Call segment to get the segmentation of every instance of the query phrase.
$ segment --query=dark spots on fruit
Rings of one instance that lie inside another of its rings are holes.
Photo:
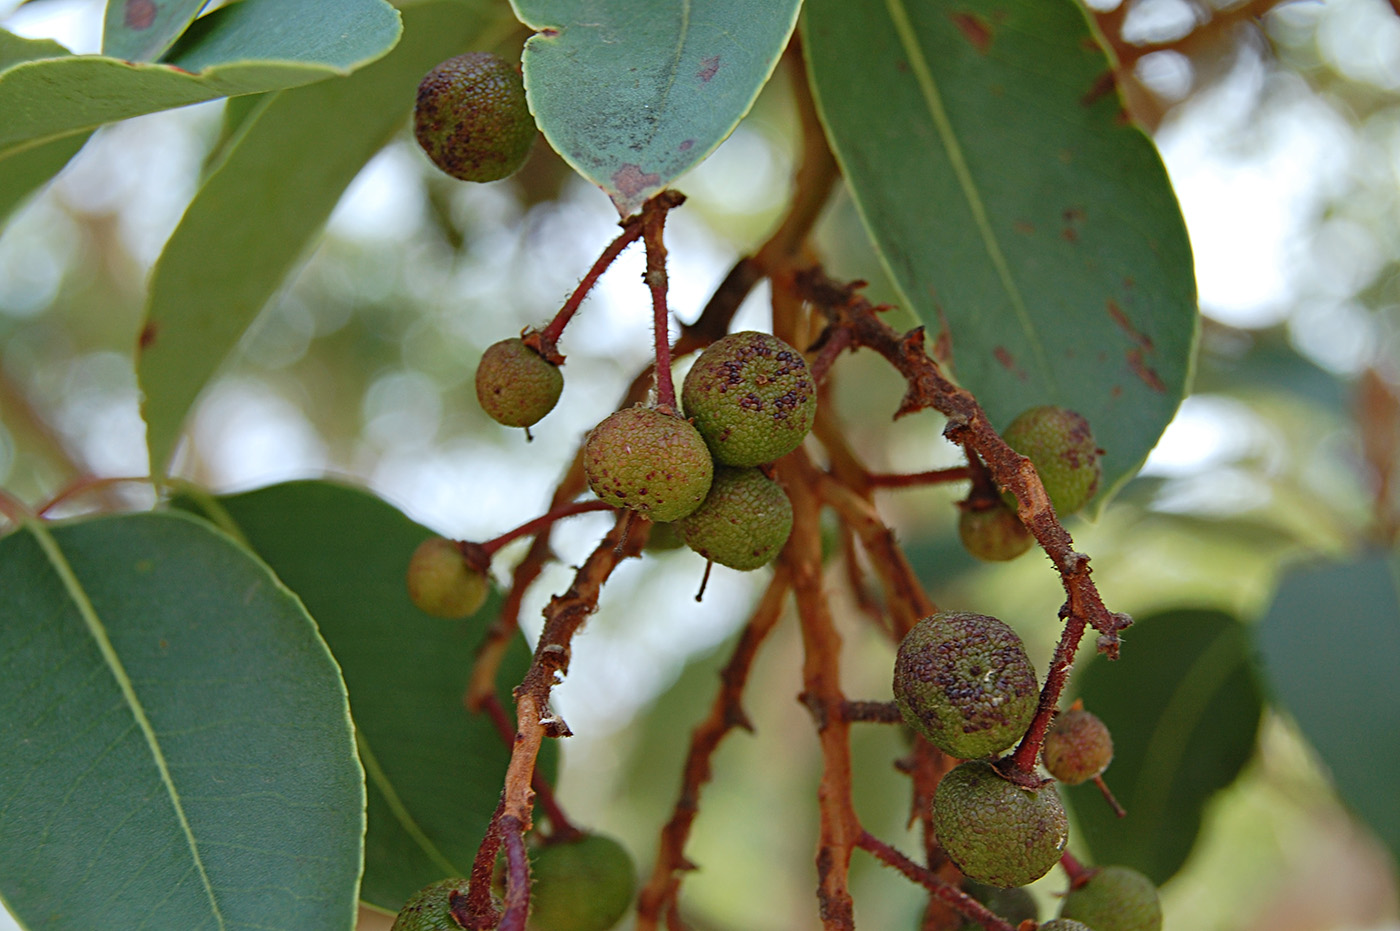
[[[1135,342],[1148,352],[1154,351],[1154,345],[1151,338],[1136,329],[1116,301],[1110,298],[1107,302],[1107,310],[1109,315],[1118,326]]]
[[[1066,227],[1061,232],[1062,238],[1068,242],[1073,243],[1077,242],[1078,238],[1078,233],[1073,227]]]
[[[758,412],[763,410],[764,404],[762,398],[753,392],[749,392],[742,397],[739,401],[739,408],[747,411]]]
[[[719,55],[703,58],[700,69],[696,72],[696,76],[703,83],[708,83],[715,75],[719,71],[721,59]]]
[[[1126,356],[1129,367],[1138,378],[1150,389],[1159,393],[1165,393],[1167,389],[1165,384],[1153,368],[1145,364],[1142,349],[1134,348],[1127,351]]]
[[[154,0],[126,0],[124,8],[124,22],[127,27],[133,30],[142,31],[148,29],[154,24],[158,10]]]
[[[144,350],[150,347],[156,340],[159,329],[159,324],[155,321],[148,321],[143,327],[138,338],[138,350]]]
[[[1106,70],[1098,75],[1088,90],[1080,99],[1081,106],[1088,107],[1113,91],[1116,86],[1116,79],[1112,70]]]
[[[611,180],[616,190],[629,199],[635,198],[644,192],[660,185],[660,175],[653,173],[646,173],[637,164],[627,163],[613,173]]]
[[[950,14],[950,19],[968,42],[981,54],[986,54],[992,39],[992,29],[990,24],[973,14],[959,12]]]

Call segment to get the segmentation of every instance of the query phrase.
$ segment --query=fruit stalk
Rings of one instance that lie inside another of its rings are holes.
[[[479,545],[481,550],[489,557],[509,543],[523,536],[535,535],[558,520],[578,514],[598,511],[613,510],[612,506],[602,501],[585,501],[570,503],[553,508],[548,512],[494,538]]]
[[[527,343],[533,342],[536,348],[546,359],[557,364],[562,363],[563,357],[557,352],[557,341],[583,300],[602,275],[629,245],[641,237],[643,227],[640,214],[622,222],[623,230],[605,249],[549,324],[535,335],[525,337]]]
[[[666,270],[667,251],[664,244],[664,227],[667,211],[683,201],[683,196],[675,192],[663,191],[645,204],[641,213],[643,236],[646,249],[646,269],[644,277],[652,298],[656,369],[657,406],[663,409],[677,410],[677,400],[671,370],[671,357],[669,335],[670,314],[667,304],[668,277]]]
[[[981,924],[990,931],[1015,931],[1014,927],[955,886],[940,879],[933,872],[917,863],[895,848],[866,831],[862,831],[856,843],[859,847],[900,872],[912,881],[924,886],[936,897],[949,904],[966,917]]]

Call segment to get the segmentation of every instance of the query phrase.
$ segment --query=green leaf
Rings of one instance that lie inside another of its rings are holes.
[[[56,175],[86,143],[91,134],[79,133],[0,156],[0,221],[4,218],[28,196]]]
[[[136,514],[53,527],[32,525],[0,541],[0,798],[0,896],[27,928],[278,929],[345,931],[353,927],[364,823],[364,794],[343,683],[306,610],[259,561],[208,525],[182,515]]]
[[[59,57],[71,54],[69,50],[58,42],[48,39],[32,39],[19,36],[0,28],[0,72],[18,63],[42,59]]]
[[[0,72],[0,155],[121,119],[225,96],[281,89],[347,74],[381,57],[395,45],[400,33],[399,13],[383,0],[242,0],[201,18],[162,63],[136,63],[100,56],[70,56],[23,62]]]
[[[1114,739],[1115,756],[1103,777],[1127,811],[1126,818],[1116,818],[1093,783],[1061,788],[1082,832],[1097,864],[1121,864],[1140,870],[1160,886],[1185,862],[1199,831],[1203,812],[1213,794],[1233,781],[1252,754],[1264,704],[1250,662],[1248,629],[1226,613],[1203,610],[1178,610],[1141,619],[1124,633],[1121,659],[1112,663],[1097,655],[1084,670],[1077,685],[1086,707],[1106,723]]]
[[[323,482],[294,482],[218,500],[253,548],[304,601],[340,664],[348,689],[368,781],[369,815],[362,899],[379,907],[396,911],[411,893],[438,878],[467,875],[476,850],[498,800],[510,754],[488,720],[465,710],[462,701],[479,642],[501,602],[495,596],[473,617],[457,623],[427,616],[412,605],[405,591],[405,572],[412,551],[432,533],[365,491]],[[513,709],[510,690],[523,675],[530,656],[520,638],[500,674],[502,702]]]
[[[904,300],[951,355],[951,366],[959,382],[974,392],[998,429],[1030,406],[1054,402],[1086,415],[1106,453],[1100,503],[1137,470],[1173,415],[1186,389],[1198,324],[1190,246],[1167,175],[1149,139],[1125,121],[1106,57],[1096,43],[1080,6],[1072,0],[1009,0],[992,10],[963,0],[809,0],[803,33],[810,75],[827,133],[868,230]]]
[[[105,16],[102,50],[106,56],[133,61],[147,61],[155,59],[168,49],[190,24],[206,4],[208,0],[108,0]]]
[[[1400,591],[1394,556],[1374,552],[1354,562],[1299,570],[1285,578],[1259,630],[1260,648],[1271,689],[1330,768],[1338,793],[1400,858],[1400,810],[1395,803],[1395,773],[1400,770],[1400,689],[1395,672],[1400,666]]]
[[[282,92],[242,119],[221,163],[213,168],[165,248],[153,272],[147,311],[147,339],[138,360],[153,472],[164,470],[185,417],[197,396],[324,225],[343,192],[364,165],[403,124],[413,106],[416,86],[426,72],[479,36],[488,16],[481,4],[434,0],[403,10],[404,38],[385,59],[348,78]]]
[[[523,72],[531,109],[550,144],[579,173],[605,190],[624,218],[713,151],[745,115],[772,72],[794,28],[801,0],[691,0],[677,4],[657,4],[641,0],[597,0],[583,5],[567,0],[510,0],[519,19],[537,32],[524,46]]]

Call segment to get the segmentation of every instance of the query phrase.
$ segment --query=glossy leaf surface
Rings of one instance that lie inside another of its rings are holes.
[[[412,108],[417,83],[436,63],[458,52],[479,33],[485,20],[480,4],[436,0],[404,9],[404,38],[385,59],[348,78],[282,92],[242,120],[163,251],[153,273],[148,304],[146,337],[138,362],[153,470],[163,471],[195,398],[317,235],[347,186],[371,157],[403,123]]]
[[[1113,736],[1115,755],[1103,777],[1128,812],[1117,819],[1092,782],[1060,790],[1071,805],[1095,863],[1126,865],[1141,871],[1160,886],[1184,864],[1199,830],[1204,809],[1215,792],[1231,783],[1252,755],[1263,704],[1252,666],[1248,630],[1232,617],[1215,611],[1181,610],[1141,618],[1124,633],[1121,658],[1114,663],[1095,656],[1078,679],[1078,694],[1087,709],[1103,719]]]
[[[368,492],[329,483],[298,481],[219,500],[252,546],[303,599],[339,662],[347,684],[367,774],[369,815],[362,898],[378,907],[397,910],[408,895],[437,878],[465,876],[498,799],[509,756],[504,743],[485,717],[465,711],[462,701],[478,644],[501,602],[494,596],[474,617],[455,622],[427,616],[410,604],[405,588],[405,570],[414,548],[431,533]],[[506,708],[514,708],[509,692],[523,674],[529,657],[522,638],[500,674],[501,696]]]
[[[200,19],[160,63],[136,63],[97,55],[68,56],[23,62],[0,72],[0,155],[117,120],[216,98],[292,87],[351,72],[387,53],[400,35],[399,13],[383,0],[241,0]]]
[[[320,929],[346,931],[354,925],[364,823],[364,793],[342,680],[303,607],[258,560],[209,525],[181,515],[137,514],[14,533],[0,544],[0,787],[0,896],[27,928]]]
[[[747,112],[775,66],[794,27],[801,0],[688,0],[682,3],[655,3],[648,0],[511,0],[518,17],[538,33],[526,42],[522,68],[531,109],[548,141],[574,169],[604,190],[624,218],[713,151]]]
[[[1394,556],[1376,552],[1354,562],[1299,570],[1285,578],[1259,630],[1260,647],[1272,692],[1291,714],[1330,770],[1339,794],[1396,854],[1400,858],[1400,808],[1396,808],[1395,773],[1400,770],[1400,689],[1395,670],[1400,667],[1400,601]]]
[[[1187,386],[1197,326],[1193,267],[1186,231],[1168,179],[1150,140],[1124,120],[1107,61],[1073,0],[1010,0],[993,10],[961,0],[810,0],[804,20],[804,47],[823,122],[864,222],[904,300],[927,327],[932,345],[960,382],[975,393],[998,430],[1034,404],[1056,403],[1086,415],[1106,453],[1100,499],[1135,472],[1175,412]]]
[[[147,61],[155,59],[168,49],[185,30],[206,4],[208,0],[108,0],[104,20],[102,51],[105,56],[133,61]]]

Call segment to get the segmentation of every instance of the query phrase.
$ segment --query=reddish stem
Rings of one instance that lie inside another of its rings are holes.
[[[895,848],[878,839],[867,831],[862,831],[856,842],[857,847],[870,853],[886,864],[893,867],[911,880],[924,886],[933,895],[946,902],[962,914],[992,931],[1015,931],[1015,927],[997,915],[956,887],[938,878],[933,872],[917,863]]]
[[[1036,713],[1027,731],[1013,754],[1003,762],[1003,772],[1015,780],[1018,775],[1033,778],[1037,759],[1045,736],[1056,710],[1060,696],[1074,662],[1074,657],[1086,626],[1086,619],[1080,614],[1070,614],[1065,620],[1065,625],[1042,688]],[[1008,767],[1016,773],[1009,772]]]
[[[1066,850],[1061,854],[1060,863],[1069,878],[1071,890],[1081,887],[1099,870],[1084,866],[1073,854]]]
[[[529,909],[530,883],[530,871],[523,839],[523,828],[514,817],[507,816],[502,819],[503,838],[507,863],[507,878],[504,904],[505,908],[497,931],[524,931]]]
[[[1093,776],[1093,781],[1118,818],[1126,817],[1127,813],[1110,789],[1104,780],[1101,774]]]
[[[641,237],[643,229],[640,214],[623,222],[623,232],[608,245],[549,324],[536,335],[537,348],[543,356],[556,364],[562,363],[563,357],[557,352],[556,343],[584,298],[592,289],[601,276],[627,247]]]
[[[107,489],[119,484],[132,483],[150,484],[153,480],[148,476],[108,477],[101,478],[86,476],[75,480],[57,494],[38,510],[37,515],[41,517],[45,516],[58,505],[77,496],[88,492]]]
[[[671,369],[671,353],[669,337],[669,310],[667,304],[668,277],[666,270],[666,249],[664,245],[664,228],[667,212],[674,204],[662,199],[668,192],[664,192],[647,203],[643,210],[643,236],[646,248],[646,271],[644,276],[652,298],[656,366],[655,373],[657,394],[656,403],[659,409],[677,410],[677,404]]]
[[[876,487],[895,488],[954,482],[970,478],[971,474],[968,466],[961,466],[910,474],[870,474],[867,478],[870,485]]]
[[[847,700],[842,702],[842,715],[848,722],[862,722],[896,724],[903,723],[903,718],[896,703],[891,701]]]
[[[580,836],[584,833],[570,821],[560,806],[550,784],[537,769],[532,778],[532,787],[535,793],[535,800],[544,810],[553,828],[552,837],[561,841]],[[507,747],[512,747],[514,743],[515,729],[510,722],[500,701],[496,696],[492,695],[481,701],[480,708],[489,716]]]
[[[583,513],[608,510],[613,510],[613,506],[601,501],[595,500],[565,504],[553,509],[545,514],[500,535],[484,543],[478,545],[488,559],[503,547],[518,538],[536,534],[560,519]]]

